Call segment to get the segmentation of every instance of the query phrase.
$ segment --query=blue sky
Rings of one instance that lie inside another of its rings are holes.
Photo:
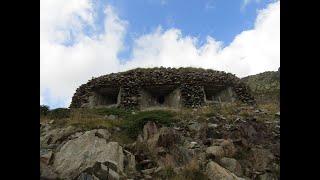
[[[153,31],[156,27],[160,26],[165,29],[176,28],[181,29],[183,34],[199,38],[197,45],[201,46],[205,42],[207,35],[214,37],[217,41],[222,41],[224,46],[228,45],[239,32],[253,28],[255,20],[257,16],[257,11],[266,7],[272,0],[246,0],[176,0],[101,0],[97,7],[98,16],[97,20],[97,24],[95,33],[102,32],[104,28],[103,23],[104,18],[103,9],[105,5],[110,4],[116,8],[119,17],[128,21],[128,33],[125,37],[126,48],[119,54],[120,59],[124,60],[129,58],[132,48],[132,44],[134,39],[139,36]],[[93,31],[90,27],[85,30],[91,35]]]
[[[275,70],[280,64],[280,2],[275,0],[126,0],[42,0],[40,10],[40,103],[48,105],[52,108],[67,107],[76,88],[92,77],[125,70],[137,67],[165,66],[169,67],[194,66],[222,70],[234,73],[240,77],[268,70]]]
[[[150,32],[156,27],[160,25],[165,29],[168,29],[174,27],[182,30],[184,34],[199,37],[203,42],[208,34],[217,40],[222,41],[227,45],[232,41],[235,36],[242,31],[252,28],[254,24],[258,9],[263,9],[271,0],[261,0],[260,2],[252,1],[242,9],[244,1],[242,0],[162,0],[137,0],[133,1],[123,0],[114,0],[109,2],[118,9],[120,18],[126,19],[130,22],[128,29],[129,34],[126,38],[126,42],[130,43],[134,37]]]

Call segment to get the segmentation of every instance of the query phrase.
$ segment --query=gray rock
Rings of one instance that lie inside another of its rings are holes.
[[[40,138],[40,145],[44,146],[45,147],[49,145],[50,144],[55,144],[60,143],[66,140],[70,135],[75,133],[78,130],[75,127],[71,126],[70,126],[66,128],[59,128],[51,130],[43,134]]]
[[[212,161],[207,164],[205,174],[206,172],[206,174],[210,180],[238,180],[241,178],[239,178],[234,174],[222,167],[218,164]]]
[[[148,175],[144,175],[144,178],[147,179],[152,179],[152,176]]]
[[[125,165],[125,167],[124,172],[130,177],[134,178],[137,173],[136,169],[135,156],[133,154],[126,150],[122,150],[124,151],[125,158],[125,162],[128,162]]]
[[[153,122],[149,121],[144,125],[143,132],[143,139],[146,140],[150,139],[151,138],[157,133],[158,133],[158,130],[156,124]]]
[[[83,134],[83,132],[77,132],[73,134],[68,137],[69,140],[77,138]]]
[[[98,178],[93,175],[92,175],[85,173],[81,173],[79,177],[78,176],[77,180],[100,180]]]
[[[219,160],[219,164],[225,168],[238,176],[242,176],[243,174],[242,169],[240,164],[236,159],[232,158],[228,158],[224,157]]]
[[[224,153],[226,157],[233,157],[234,153],[235,155],[236,149],[232,141],[233,140],[227,139],[229,140],[224,140],[221,144],[222,148],[224,149]]]
[[[103,129],[99,129],[97,130],[95,135],[101,138],[103,138],[107,140],[109,139],[111,135],[108,131],[109,130]]]
[[[208,128],[215,128],[219,126],[217,124],[209,123],[208,124]]]
[[[181,140],[181,137],[179,133],[172,128],[166,127],[164,127],[160,129],[158,133],[155,134],[152,138],[147,140],[148,147],[150,151],[154,151],[155,148],[163,146],[162,147],[168,148],[174,144],[179,144]]]
[[[227,119],[223,116],[218,117],[222,120],[226,120]]]
[[[116,172],[115,172],[117,167],[116,166],[116,162],[110,161],[106,161],[102,163],[100,162],[95,162],[93,165],[93,166],[87,168],[81,172],[80,176],[84,174],[85,175],[91,175],[92,178],[99,180],[107,179],[110,180],[119,180],[120,178],[119,174]]]
[[[52,120],[48,123],[51,124],[52,124],[56,121]]]
[[[214,156],[215,157],[220,158],[225,156],[224,150],[222,146],[211,146],[206,149],[206,154],[210,156]]]
[[[197,142],[190,142],[189,148],[195,148],[197,146]]]
[[[48,166],[44,164],[40,161],[40,178],[47,179],[57,179],[58,177],[58,175],[54,172],[53,171],[51,166]]]
[[[251,151],[252,156],[253,160],[253,164],[254,168],[258,171],[262,171],[268,169],[268,167],[275,158],[275,157],[272,153],[265,149],[252,148]]]
[[[157,167],[154,173],[157,173],[161,171],[162,169],[162,167]]]
[[[153,162],[151,160],[147,159],[146,160],[142,160],[142,161],[138,163],[140,164],[147,164]]]
[[[275,114],[275,115],[279,117],[280,117],[280,111]]]
[[[278,178],[277,178],[273,175],[270,173],[266,173],[262,175],[260,175],[258,176],[259,180],[278,180]]]
[[[60,178],[73,178],[85,169],[94,165],[94,163],[99,162],[114,161],[116,165],[118,173],[123,171],[123,166],[124,156],[122,147],[116,142],[106,142],[106,139],[97,137],[95,131],[87,131],[82,135],[75,139],[69,141],[63,145],[59,152],[57,152],[54,158],[54,162],[53,166],[55,169],[55,171],[59,173]]]
[[[154,173],[155,173],[155,172],[157,168],[152,168],[148,169],[140,170],[142,171],[140,172],[146,175],[150,175]]]
[[[52,155],[53,154],[51,150],[45,149],[41,149],[40,152],[40,160],[43,164],[48,165],[50,162]]]

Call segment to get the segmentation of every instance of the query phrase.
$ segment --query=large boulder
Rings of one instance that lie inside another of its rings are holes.
[[[242,178],[239,178],[235,175],[229,171],[222,167],[218,164],[212,161],[207,164],[205,174],[206,172],[206,174],[210,180],[239,180]]]
[[[153,151],[158,147],[170,148],[173,144],[179,144],[181,141],[181,137],[178,132],[177,133],[174,129],[166,127],[162,127],[157,133],[152,136],[151,137],[153,137],[147,140],[148,147],[150,151]],[[147,136],[149,137],[151,136]]]
[[[51,144],[57,144],[61,143],[67,139],[68,137],[78,131],[77,130],[75,127],[71,126],[70,126],[66,128],[57,128],[43,133],[43,134],[40,138],[40,146],[45,147],[46,147]]]
[[[238,176],[242,176],[243,174],[242,169],[240,164],[236,159],[232,158],[230,158],[224,157],[219,160],[219,164],[225,168]]]
[[[100,162],[95,162],[93,165],[93,166],[87,168],[83,171],[81,173],[78,177],[77,180],[87,180],[89,179],[96,180],[94,179],[101,180],[105,179],[110,180],[119,180],[120,178],[119,174],[115,171],[117,171],[117,167],[115,162],[111,161],[106,161],[102,163]]]
[[[222,148],[224,149],[224,153],[226,157],[233,157],[234,153],[235,155],[236,149],[232,141],[233,140],[228,139],[226,140],[224,140],[221,144]]]
[[[268,168],[272,163],[272,162],[275,158],[275,157],[272,153],[265,149],[252,148],[251,151],[252,156],[253,160],[253,165],[255,170],[260,171],[267,170]]]
[[[78,175],[84,170],[88,168],[93,166],[97,162],[113,161],[117,168],[116,172],[119,173],[123,172],[123,166],[124,156],[122,147],[116,142],[108,142],[103,138],[98,137],[102,136],[101,133],[97,133],[97,130],[93,130],[86,132],[82,135],[75,139],[70,140],[61,147],[60,151],[55,154],[53,166],[56,172],[59,173],[60,178],[74,178]]]
[[[209,157],[216,158],[221,158],[225,156],[223,147],[221,146],[211,146],[206,149],[206,153]]]
[[[48,164],[42,163],[40,160],[40,179],[57,179],[58,177],[58,175],[53,171],[52,167],[47,165]]]

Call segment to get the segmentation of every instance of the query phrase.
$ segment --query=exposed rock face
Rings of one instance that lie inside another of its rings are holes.
[[[40,128],[40,179],[66,179],[79,180],[128,179],[174,179],[173,177],[184,179],[236,179],[256,179],[273,180],[280,178],[280,119],[272,113],[249,106],[237,105],[233,107],[234,114],[229,116],[230,112],[223,114],[209,113],[203,117],[199,115],[210,106],[202,109],[191,109],[185,114],[179,114],[180,119],[169,126],[154,122],[150,119],[144,126],[136,139],[120,139],[123,131],[116,131],[113,126],[102,129],[95,129],[88,131],[73,127],[64,128],[58,121],[54,124],[42,122]],[[241,115],[243,111],[248,113]],[[118,145],[117,139],[122,146]]]
[[[213,156],[213,158],[220,158],[225,156],[225,154],[223,148],[224,147],[218,146],[210,146],[212,147],[208,147],[206,150],[206,152],[209,156]]]
[[[233,143],[229,138],[228,140],[224,140],[221,144],[222,148],[224,149],[224,153],[226,157],[233,157],[234,153],[235,155],[236,149]]]
[[[44,135],[40,137],[40,145],[44,147],[48,146],[49,144],[53,144],[60,143],[66,140],[70,135],[75,133],[78,130],[75,127],[71,126],[70,126],[66,128],[60,128],[54,129],[51,131],[47,131]]]
[[[242,176],[243,174],[241,166],[237,160],[232,158],[228,158],[224,157],[225,158],[221,158],[219,162],[220,165],[230,171],[238,176]]]
[[[89,167],[94,165],[94,163],[99,162],[113,161],[117,168],[117,169],[113,171],[119,172],[123,172],[123,161],[124,157],[122,147],[116,142],[109,142],[107,143],[105,139],[100,138],[96,136],[94,131],[88,131],[76,139],[68,141],[55,156],[53,167],[59,173],[61,178],[73,177],[77,175],[81,171]]]
[[[230,87],[234,93],[233,97],[247,103],[253,103],[255,102],[250,93],[250,89],[238,78],[232,74],[219,71],[200,69],[195,69],[181,68],[177,69],[173,68],[153,68],[151,69],[136,69],[124,72],[106,75],[96,78],[94,78],[87,83],[80,86],[76,91],[72,99],[70,108],[90,107],[99,104],[105,104],[112,103],[124,108],[140,108],[142,101],[147,98],[141,96],[148,95],[153,100],[164,101],[163,103],[175,107],[180,107],[180,105],[187,107],[197,107],[205,105],[206,95],[219,92]],[[153,93],[162,95],[157,97],[151,97]],[[171,99],[168,101],[165,99]],[[107,98],[106,96],[111,96]]]
[[[206,174],[207,174],[210,180],[240,180],[240,178],[239,178],[235,175],[224,168],[222,167],[218,164],[212,161],[211,162],[207,164],[206,170]]]
[[[136,173],[135,160],[135,156],[128,151],[123,149],[117,142],[110,141],[111,134],[105,129],[96,129],[84,132],[80,131],[73,127],[69,127],[65,128],[56,128],[42,133],[40,144],[40,177],[44,179],[76,179],[80,180],[89,179],[95,180],[110,179],[119,179],[123,176],[128,177],[135,177]]]
[[[268,150],[264,149],[253,148],[252,150],[251,148],[252,158],[253,156],[254,168],[258,171],[262,171],[268,169],[269,166],[271,162],[275,159],[274,155],[270,152]]]
[[[116,180],[120,179],[120,178],[117,172],[117,166],[115,162],[110,161],[106,161],[102,163],[100,162],[95,162],[93,165],[93,166],[87,168],[83,171],[82,171],[80,175],[77,179],[79,180],[84,179],[82,180],[90,179],[103,180],[101,179]]]

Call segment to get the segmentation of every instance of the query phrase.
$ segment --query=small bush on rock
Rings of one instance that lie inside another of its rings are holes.
[[[150,111],[138,112],[137,114],[131,115],[125,119],[125,123],[124,123],[120,126],[125,129],[129,134],[131,137],[135,137],[142,131],[144,124],[145,124],[149,121],[155,122],[157,125],[164,126],[170,126],[176,121],[174,118],[175,114],[174,113],[169,111],[164,111],[156,110],[154,111]]]
[[[49,106],[45,105],[40,105],[40,117],[46,116],[48,114],[49,110]]]

